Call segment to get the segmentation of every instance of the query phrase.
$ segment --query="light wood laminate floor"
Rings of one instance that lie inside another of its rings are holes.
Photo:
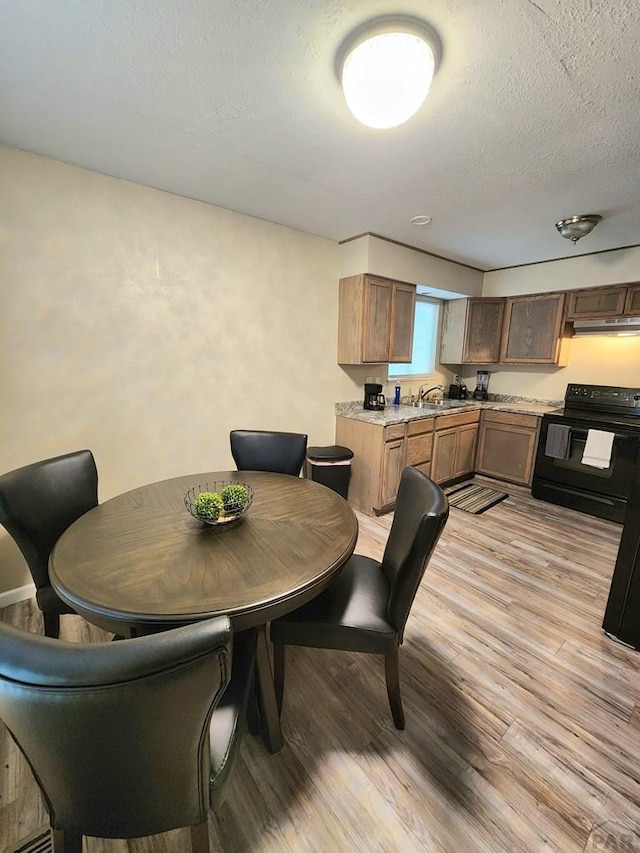
[[[227,789],[227,800],[210,821],[211,842],[227,853],[286,853],[290,851],[439,851],[469,853],[484,851],[640,851],[640,655],[605,637],[601,623],[622,527],[534,500],[524,488],[507,487],[511,497],[479,517],[454,510],[422,584],[407,626],[401,660],[401,678],[407,726],[404,732],[394,730],[387,702],[381,657],[302,649],[289,649],[283,720],[284,748],[278,755],[269,755],[259,740],[247,736]],[[34,781],[5,731],[0,729],[0,849],[6,850],[47,820]],[[189,851],[189,831],[180,830],[133,842],[85,840],[88,853]],[[359,552],[380,558],[392,517],[360,518]],[[40,615],[29,601],[2,610],[2,619],[41,632]],[[62,638],[92,642],[106,636],[77,617],[62,617]]]

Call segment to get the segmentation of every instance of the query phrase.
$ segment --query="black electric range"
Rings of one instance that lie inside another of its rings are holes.
[[[532,484],[532,493],[534,497],[590,514],[622,523],[626,514],[627,503],[633,487],[640,459],[640,389],[597,385],[569,384],[566,391],[564,408],[545,414],[542,420]],[[601,455],[594,459],[590,449],[599,443]]]

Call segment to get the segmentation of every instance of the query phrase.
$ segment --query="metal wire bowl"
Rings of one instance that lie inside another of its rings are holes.
[[[242,521],[253,500],[254,491],[250,484],[229,480],[199,484],[188,490],[184,497],[184,502],[187,509],[194,518],[206,525],[221,531],[235,526]],[[216,500],[198,499],[204,492],[220,496],[221,507]],[[244,495],[240,494],[238,490],[231,490],[227,487],[241,487],[244,491]]]

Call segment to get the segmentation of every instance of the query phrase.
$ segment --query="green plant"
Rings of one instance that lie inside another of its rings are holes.
[[[249,495],[248,491],[244,485],[234,484],[225,486],[220,493],[222,498],[225,511],[235,513],[239,512],[244,509],[247,503]]]
[[[194,509],[197,516],[204,519],[217,520],[224,507],[224,502],[221,494],[210,492],[201,492],[195,499]]]

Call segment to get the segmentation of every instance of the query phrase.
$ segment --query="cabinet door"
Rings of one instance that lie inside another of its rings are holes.
[[[500,343],[503,321],[505,298],[482,298],[469,300],[462,363],[473,363],[486,364],[498,362],[500,353]]]
[[[469,299],[453,299],[444,302],[442,309],[442,315],[440,349],[440,363],[457,365],[462,363],[464,344],[464,338]]]
[[[452,479],[455,475],[457,441],[457,428],[436,431],[434,438],[431,473],[432,478],[437,484]]]
[[[405,460],[405,446],[404,439],[399,439],[385,443],[383,454],[383,465],[380,498],[380,507],[384,507],[395,502],[402,472],[404,468]]]
[[[478,432],[478,428],[477,424],[458,427],[456,451],[454,465],[454,477],[469,473],[474,473],[476,442]]]
[[[568,294],[567,320],[583,319],[592,319],[622,316],[624,309],[627,292],[626,286],[619,286],[571,291]]]
[[[624,311],[625,315],[640,315],[640,284],[633,284],[628,287],[625,307]]]
[[[394,363],[410,363],[412,359],[413,339],[415,311],[416,291],[416,286],[394,282],[392,288],[391,337],[390,341],[389,362]]]
[[[565,293],[538,295],[506,298],[505,316],[500,361],[506,363],[557,364],[559,360]]]
[[[389,358],[389,351],[392,309],[392,282],[367,276],[365,283],[364,298],[363,342],[362,352],[363,362],[382,363],[387,362]]]
[[[489,476],[529,486],[531,480],[538,435],[537,429],[509,424],[483,421],[480,428],[476,470]]]

